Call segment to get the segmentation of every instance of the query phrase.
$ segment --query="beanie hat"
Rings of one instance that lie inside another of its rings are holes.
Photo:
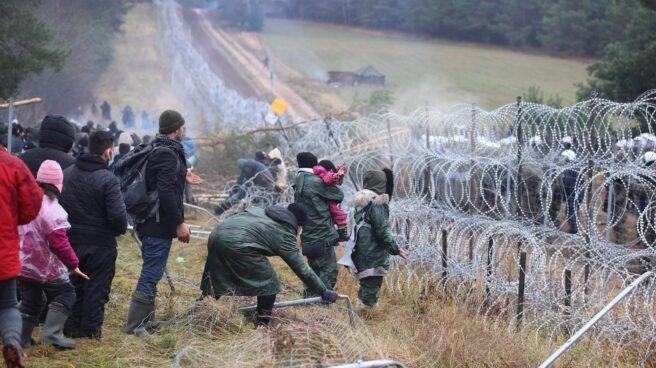
[[[288,211],[292,212],[296,218],[298,226],[304,226],[306,222],[308,217],[306,208],[302,204],[296,203],[291,203],[287,208]]]
[[[39,147],[44,148],[53,148],[65,152],[69,152],[72,147],[75,140],[75,133],[72,126],[63,116],[53,115],[48,115],[43,120],[41,124],[40,134]]]
[[[56,187],[61,194],[63,187],[63,173],[60,165],[56,162],[52,160],[45,160],[39,168],[37,175],[36,181],[42,183],[46,184],[50,184]]]
[[[313,154],[309,152],[302,152],[297,155],[298,168],[312,168],[317,165],[317,157]]]
[[[237,162],[237,167],[238,165],[239,169],[243,169],[246,165],[248,162],[248,160],[246,159],[238,159]]]
[[[159,134],[169,134],[175,131],[181,127],[185,124],[185,120],[179,112],[172,110],[166,110],[160,115],[159,120]]]

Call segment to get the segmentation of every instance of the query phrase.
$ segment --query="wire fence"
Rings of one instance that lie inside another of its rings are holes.
[[[424,108],[409,116],[382,114],[350,122],[333,121],[329,118],[286,131],[286,158],[306,150],[349,167],[350,180],[345,182],[346,199],[355,193],[365,170],[392,167],[396,174],[396,193],[391,205],[391,219],[397,241],[411,252],[410,263],[393,262],[395,270],[386,282],[394,292],[403,293],[418,287],[448,296],[457,302],[471,305],[500,328],[536,331],[554,341],[584,323],[640,274],[656,266],[656,181],[653,151],[656,146],[656,91],[649,91],[632,103],[618,103],[596,98],[561,109],[519,101],[488,112],[474,106],[461,106],[447,113]],[[652,278],[636,289],[589,333],[590,357],[609,351],[615,363],[653,364],[656,339],[655,282]]]

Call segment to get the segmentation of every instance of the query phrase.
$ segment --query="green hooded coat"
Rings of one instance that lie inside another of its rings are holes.
[[[320,244],[332,241],[338,238],[338,234],[335,228],[328,205],[329,200],[339,203],[343,201],[344,195],[342,191],[338,186],[326,185],[321,178],[313,173],[311,169],[300,169],[297,174],[294,185],[294,201],[305,206],[307,210],[308,218],[303,228],[301,238],[302,244]]]
[[[351,256],[354,264],[359,272],[355,276],[360,279],[375,276],[386,276],[388,272],[390,255],[399,255],[400,249],[392,235],[389,222],[389,195],[385,193],[386,187],[386,181],[385,174],[381,171],[370,171],[364,175],[364,185],[365,189],[355,194],[353,204],[356,210],[355,222],[364,221],[364,225],[358,231],[354,250]],[[363,213],[361,210],[370,204],[369,209]]]
[[[307,264],[296,246],[296,217],[283,207],[273,206],[265,209],[252,207],[229,218],[215,227],[208,240],[208,255],[201,285],[202,294],[216,297],[223,295],[256,296],[273,295],[279,293],[281,289],[277,276],[267,257],[278,256],[282,258],[302,281],[314,292],[320,294],[327,288]]]

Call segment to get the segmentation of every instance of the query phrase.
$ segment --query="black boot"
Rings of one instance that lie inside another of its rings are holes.
[[[146,329],[147,323],[154,317],[155,307],[155,296],[150,296],[143,293],[135,291],[133,295],[129,309],[127,322],[124,328],[124,333],[129,334],[133,334],[139,337],[149,336],[149,333]]]
[[[38,316],[33,316],[25,314],[22,314],[22,326],[21,339],[20,343],[23,348],[27,348],[31,347],[34,343],[32,336],[33,330],[38,323]]]
[[[50,306],[47,315],[40,340],[41,343],[50,344],[61,349],[74,349],[76,345],[74,341],[63,336],[62,330],[69,315],[69,313],[65,312],[66,308],[58,303],[53,302]]]
[[[257,307],[256,311],[257,317],[257,325],[258,327],[262,326],[268,328],[271,326],[271,322],[273,310],[274,302],[275,304],[276,295],[258,296],[257,299]]]

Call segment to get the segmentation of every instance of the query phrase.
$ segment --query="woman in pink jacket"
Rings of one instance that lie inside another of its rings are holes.
[[[19,226],[19,233],[21,237],[21,254],[22,270],[19,276],[19,288],[22,298],[20,308],[22,319],[21,345],[25,348],[32,345],[31,335],[47,299],[51,300],[40,340],[41,343],[51,344],[58,348],[71,349],[76,347],[74,341],[64,337],[61,332],[75,301],[75,290],[69,279],[69,273],[88,278],[78,268],[79,261],[68,240],[67,231],[70,227],[65,210],[59,204],[57,198],[62,191],[63,175],[60,165],[53,160],[46,160],[40,166],[36,180],[44,192],[41,209],[36,219],[26,225]]]

